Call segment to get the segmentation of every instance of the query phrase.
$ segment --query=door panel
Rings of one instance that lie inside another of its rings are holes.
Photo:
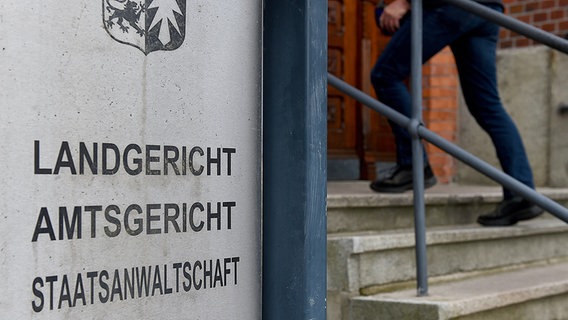
[[[357,85],[356,70],[356,56],[357,52],[352,49],[356,47],[356,29],[355,18],[357,1],[348,0],[330,0],[328,10],[328,71],[352,85]],[[328,148],[331,158],[346,157],[357,158],[357,140],[356,135],[357,131],[356,118],[356,102],[332,87],[328,87]]]
[[[329,72],[341,78],[345,81],[369,94],[374,96],[369,76],[372,67],[376,59],[385,46],[389,38],[380,33],[374,22],[374,10],[377,0],[329,0],[328,23],[328,68]],[[335,160],[350,160],[357,165],[358,179],[373,179],[375,175],[375,165],[376,161],[389,162],[395,160],[395,149],[393,139],[386,119],[370,109],[363,107],[353,99],[341,93],[335,89],[329,86],[328,97],[328,156],[330,163]]]

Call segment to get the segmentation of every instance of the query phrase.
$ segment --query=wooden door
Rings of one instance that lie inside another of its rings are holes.
[[[374,22],[374,10],[377,0],[328,0],[328,71],[370,95],[374,95],[369,76],[372,66],[389,39],[380,33]],[[378,161],[387,162],[394,161],[395,155],[395,149],[393,139],[386,119],[330,86],[328,93],[328,158],[330,162],[351,160],[351,163],[358,163],[356,179],[373,179],[375,175],[375,165]]]
[[[357,86],[358,82],[357,35],[357,2],[349,0],[329,0],[328,5],[328,68],[329,72],[339,77],[348,83]],[[358,107],[356,102],[329,85],[328,90],[328,156],[332,160],[360,159],[359,150],[358,125],[357,121]]]

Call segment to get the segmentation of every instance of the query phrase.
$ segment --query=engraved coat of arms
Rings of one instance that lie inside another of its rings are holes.
[[[133,46],[141,50],[146,55],[151,52],[161,50],[170,51],[179,48],[182,44],[185,38],[186,4],[185,0],[145,0],[140,1],[124,0],[102,0],[103,8],[103,21],[104,27],[110,36],[117,41],[121,43]]]

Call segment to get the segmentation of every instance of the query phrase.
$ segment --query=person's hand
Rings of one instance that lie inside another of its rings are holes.
[[[410,10],[410,3],[406,0],[396,0],[386,6],[380,18],[380,24],[381,28],[391,34],[396,32],[400,26],[400,21],[405,14]]]

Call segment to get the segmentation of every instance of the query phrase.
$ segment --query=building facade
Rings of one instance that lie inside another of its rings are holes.
[[[330,87],[328,94],[328,143],[329,175],[330,180],[345,179],[374,179],[382,167],[393,163],[395,159],[395,147],[388,123],[384,117],[363,106]],[[374,95],[370,82],[369,73],[376,59],[389,41],[389,37],[382,35],[375,25],[374,12],[377,0],[328,0],[328,71],[369,94]],[[423,102],[424,110],[423,119],[427,127],[450,141],[457,141],[458,129],[458,109],[460,102],[458,78],[451,51],[446,48],[423,66]],[[562,37],[568,36],[568,0],[504,0],[505,14]],[[432,167],[441,182],[446,183],[453,181],[456,175],[456,161],[450,156],[433,146],[426,145]],[[501,49],[516,49],[537,45],[536,41],[502,28],[499,45]]]

